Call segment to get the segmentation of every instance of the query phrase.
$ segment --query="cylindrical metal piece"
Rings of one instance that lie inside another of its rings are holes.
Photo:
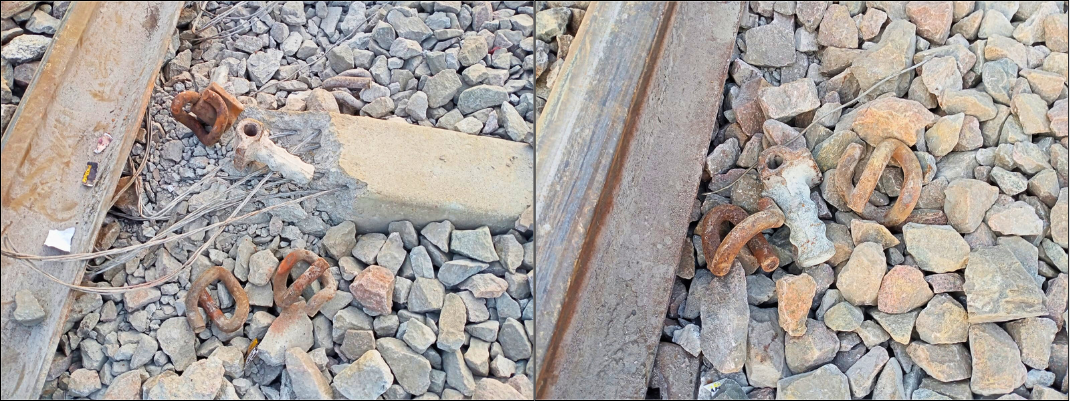
[[[726,275],[745,244],[764,270],[768,272],[775,270],[779,265],[779,259],[775,252],[761,233],[764,229],[779,227],[784,224],[784,215],[770,198],[760,198],[759,205],[762,210],[750,216],[740,207],[730,204],[714,206],[700,221],[696,229],[702,237],[703,252],[709,258],[707,266],[714,275],[722,276]],[[720,230],[723,222],[730,222],[736,226],[721,240]]]
[[[307,185],[311,180],[315,171],[315,167],[305,162],[298,157],[288,152],[271,141],[268,128],[261,122],[252,118],[245,118],[237,123],[235,127],[237,142],[235,149],[234,164],[239,170],[244,169],[247,164],[252,161],[260,162],[273,171],[280,173],[283,177],[291,180],[300,185]]]
[[[248,297],[238,280],[228,271],[222,267],[216,266],[207,270],[192,283],[185,302],[187,320],[195,333],[200,333],[206,329],[206,324],[198,310],[198,304],[203,308],[208,316],[220,330],[226,333],[230,333],[239,330],[247,319],[250,309]],[[207,286],[219,280],[225,287],[235,301],[235,311],[231,318],[227,318],[215,303],[207,290]]]
[[[834,180],[835,188],[851,209],[867,218],[871,218],[886,226],[897,226],[907,219],[920,197],[922,177],[920,164],[915,154],[902,142],[892,137],[881,142],[872,153],[856,185],[853,184],[854,172],[864,150],[862,145],[855,143],[849,145],[837,166]],[[890,159],[894,159],[903,170],[904,176],[902,187],[894,205],[886,211],[881,211],[868,203],[880,177]]]
[[[809,267],[825,262],[834,255],[835,251],[832,243],[827,237],[824,223],[819,219],[816,205],[810,195],[810,188],[820,182],[821,173],[807,148],[802,148],[794,151],[783,146],[774,146],[763,151],[760,158],[760,174],[764,187],[762,195],[772,198],[785,214],[785,223],[790,229],[790,241],[794,247],[795,262],[801,267]]]
[[[337,280],[328,272],[329,267],[326,260],[307,250],[300,249],[291,251],[280,264],[272,280],[274,301],[277,306],[284,308],[300,300],[302,291],[314,280],[319,279],[322,287],[308,302],[305,308],[306,313],[310,317],[316,314],[323,305],[334,297],[338,287]],[[309,268],[288,287],[286,286],[290,272],[299,260],[310,264]]]

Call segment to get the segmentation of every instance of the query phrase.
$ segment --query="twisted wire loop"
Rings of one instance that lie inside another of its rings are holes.
[[[240,329],[244,324],[250,311],[250,307],[247,294],[233,274],[222,267],[216,266],[207,270],[192,283],[185,302],[187,320],[195,333],[200,333],[206,329],[206,323],[197,308],[199,304],[218,329],[225,333],[231,333]],[[232,316],[228,319],[212,298],[207,290],[207,286],[217,281],[221,282],[235,301],[235,310]]]
[[[908,218],[919,200],[922,182],[922,171],[916,155],[902,142],[893,138],[887,138],[876,147],[867,162],[857,184],[852,184],[855,170],[864,150],[863,145],[856,143],[849,145],[836,167],[834,184],[837,191],[851,209],[868,219],[874,220],[886,226],[898,226]],[[879,179],[889,161],[894,160],[903,170],[904,178],[900,193],[893,206],[887,209],[879,208],[869,204],[869,199],[872,195]]]
[[[696,228],[702,239],[703,254],[713,256],[708,260],[707,267],[716,276],[726,275],[745,244],[765,272],[774,271],[780,264],[775,252],[761,232],[766,229],[779,227],[784,224],[784,215],[770,198],[763,197],[759,201],[760,211],[748,216],[746,212],[738,206],[729,204],[715,206],[704,215]],[[720,233],[721,227],[727,221],[735,226],[722,240]]]
[[[272,280],[274,301],[278,307],[285,308],[302,299],[301,294],[312,281],[319,279],[322,287],[318,292],[309,299],[305,307],[306,314],[311,317],[316,314],[323,305],[335,296],[338,285],[337,281],[329,271],[329,266],[325,259],[308,250],[300,249],[291,251],[280,264]],[[291,271],[296,264],[303,261],[310,264],[309,268],[288,287],[287,282]]]

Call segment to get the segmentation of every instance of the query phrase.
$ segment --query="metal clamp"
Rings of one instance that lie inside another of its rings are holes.
[[[763,183],[762,195],[772,198],[785,215],[785,223],[790,229],[790,241],[794,247],[795,263],[801,267],[809,267],[825,262],[836,253],[833,244],[827,237],[824,223],[819,219],[816,204],[810,196],[811,187],[818,184],[821,179],[821,173],[810,153],[805,147],[795,150],[782,146],[775,146],[762,151],[760,159],[760,176]]]
[[[206,329],[206,323],[198,310],[198,304],[203,308],[208,316],[220,331],[231,333],[240,329],[244,324],[250,312],[250,307],[247,294],[233,274],[222,267],[216,266],[207,270],[193,282],[185,300],[187,320],[195,333],[200,333]],[[235,303],[235,310],[231,318],[226,318],[207,290],[207,286],[217,281],[221,282],[234,299]]]
[[[745,244],[758,261],[764,271],[769,272],[779,267],[779,259],[761,232],[766,229],[783,226],[785,216],[769,197],[759,199],[760,211],[750,216],[740,207],[729,204],[715,206],[707,212],[700,221],[695,230],[700,233],[704,255],[712,255],[706,266],[715,276],[723,276],[728,273],[737,256]],[[726,222],[730,222],[735,226],[722,240],[720,236],[721,226]]]
[[[922,176],[920,164],[915,154],[902,142],[892,137],[881,142],[872,153],[856,185],[852,185],[855,169],[862,155],[864,149],[862,145],[855,143],[849,145],[837,166],[834,181],[835,188],[848,206],[854,211],[887,226],[897,226],[907,219],[920,198]],[[904,172],[904,180],[898,197],[892,207],[882,211],[868,203],[880,177],[890,159],[894,159]]]
[[[193,91],[185,91],[177,95],[173,100],[171,110],[174,119],[192,130],[204,146],[211,146],[217,143],[225,130],[231,126],[238,116],[244,109],[243,105],[216,83],[212,83],[200,93]],[[211,126],[211,132],[206,132],[202,124]],[[192,116],[185,111],[186,105],[190,105]]]
[[[272,280],[274,301],[278,307],[285,308],[301,300],[301,293],[310,283],[318,278],[322,286],[321,290],[309,299],[305,307],[306,314],[310,317],[316,314],[323,305],[335,296],[338,285],[337,280],[328,272],[329,267],[326,260],[307,250],[300,249],[291,251],[280,264]],[[288,287],[286,286],[290,272],[299,261],[308,262],[311,266]]]

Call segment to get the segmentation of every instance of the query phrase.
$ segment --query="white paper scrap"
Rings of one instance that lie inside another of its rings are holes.
[[[64,230],[50,230],[46,239],[44,245],[54,248],[61,251],[69,253],[71,249],[71,244],[75,230],[75,226]]]

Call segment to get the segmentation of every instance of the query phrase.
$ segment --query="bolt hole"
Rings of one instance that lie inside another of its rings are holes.
[[[766,161],[767,167],[771,170],[775,170],[782,165],[784,161],[781,155],[775,154],[770,156]]]
[[[246,124],[243,128],[243,133],[247,136],[252,137],[258,135],[260,131],[258,125],[253,123],[249,123],[251,124]]]

